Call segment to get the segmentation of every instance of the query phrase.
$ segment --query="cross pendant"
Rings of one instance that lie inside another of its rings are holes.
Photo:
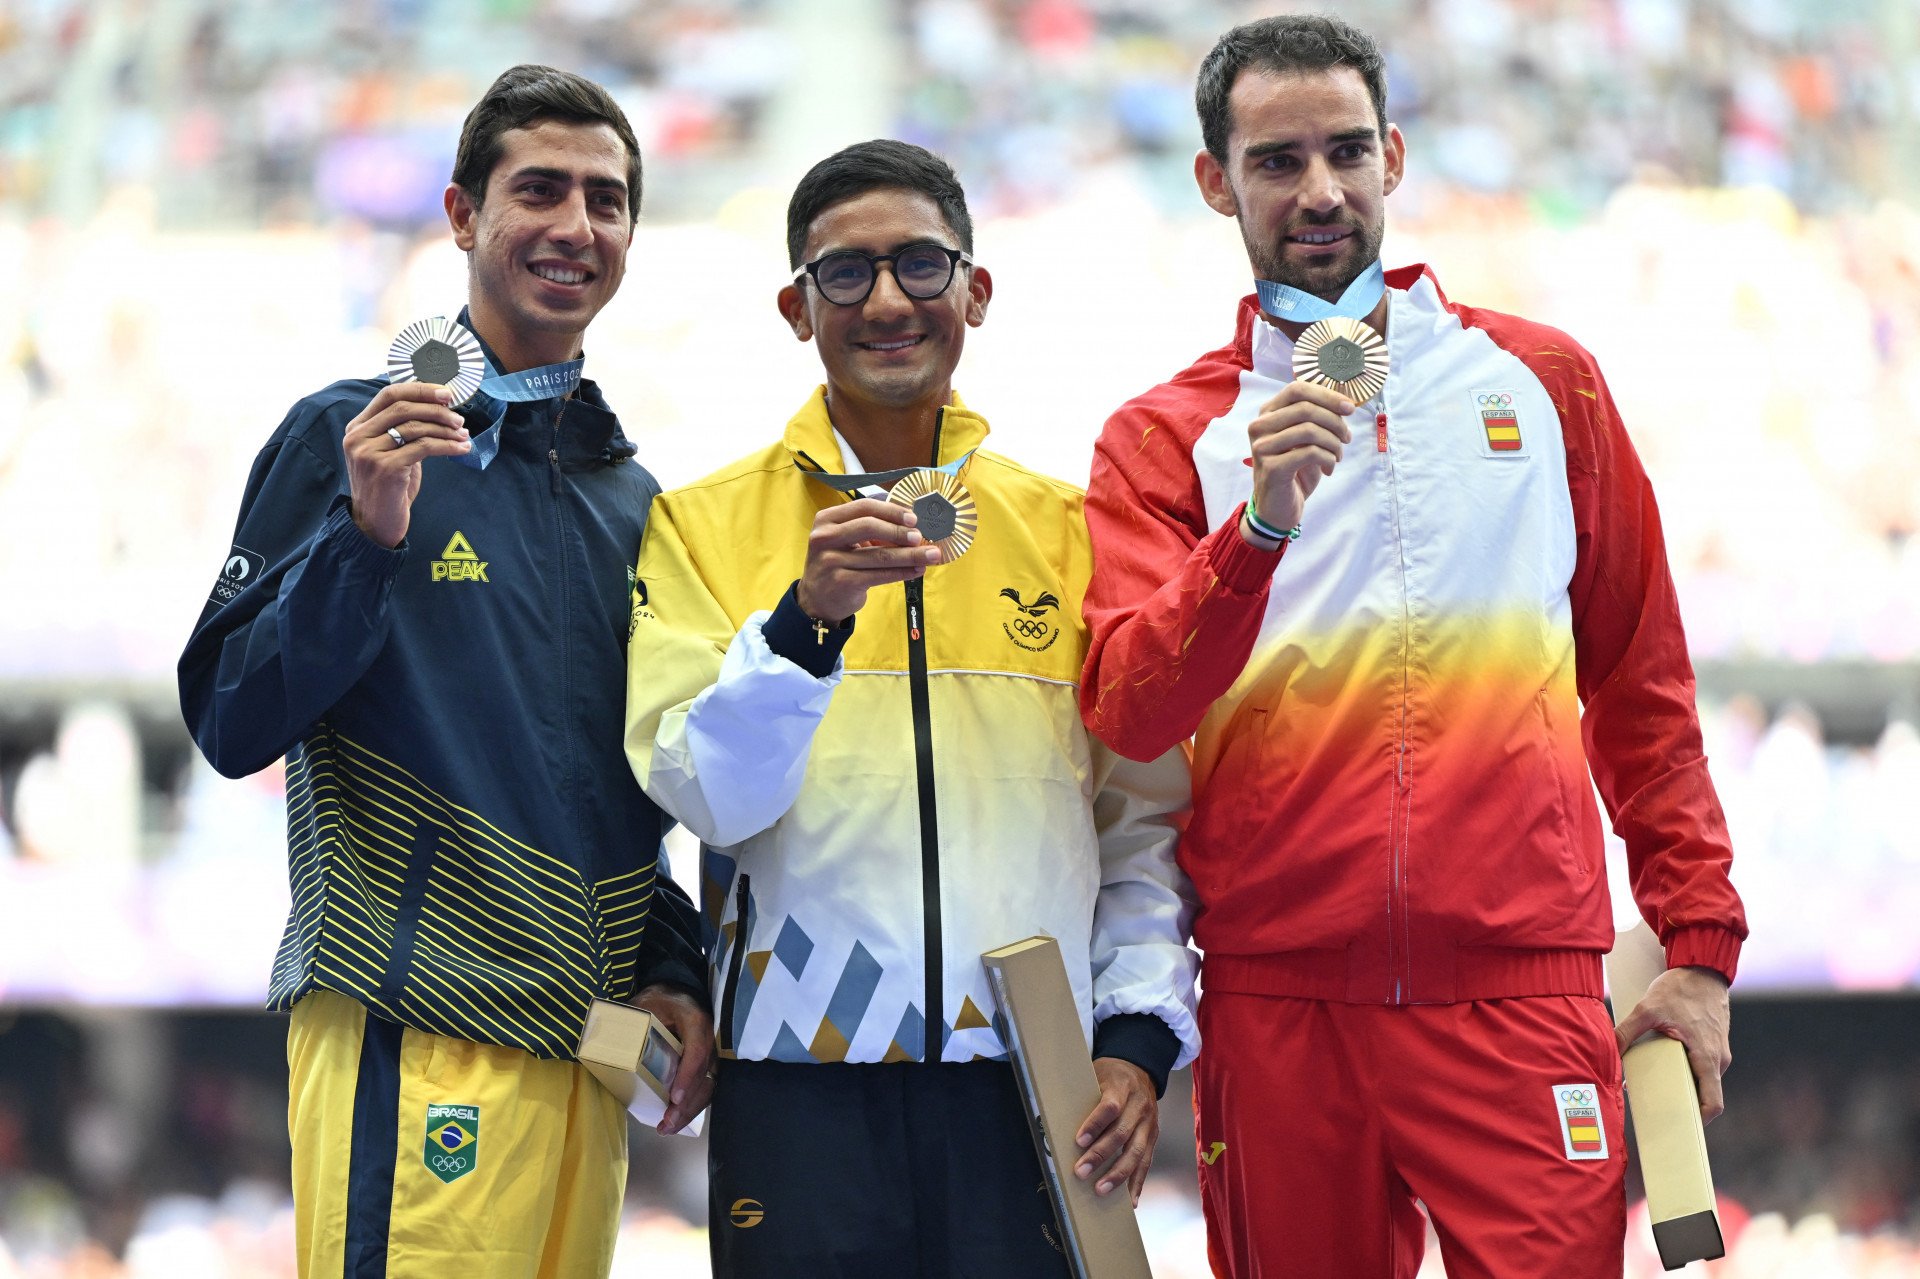
[[[829,629],[827,625],[822,621],[816,619],[813,622],[813,628],[815,632],[817,644],[823,646]]]

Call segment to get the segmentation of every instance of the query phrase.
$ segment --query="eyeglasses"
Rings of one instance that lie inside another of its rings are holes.
[[[890,263],[897,285],[906,296],[918,300],[929,300],[945,293],[960,263],[973,264],[966,252],[932,243],[920,243],[904,247],[893,254],[875,255],[855,250],[835,251],[801,267],[792,276],[796,286],[807,276],[811,276],[822,297],[835,305],[848,306],[862,304],[874,289],[880,264]]]

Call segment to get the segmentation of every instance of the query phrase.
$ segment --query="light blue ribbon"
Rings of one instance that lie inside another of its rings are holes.
[[[1256,280],[1256,289],[1263,312],[1273,318],[1290,322],[1311,323],[1332,318],[1365,319],[1378,304],[1385,291],[1384,271],[1378,259],[1352,281],[1337,301],[1331,303],[1318,296],[1287,285],[1265,280]]]
[[[509,373],[497,373],[488,362],[487,373],[474,397],[464,407],[485,415],[489,424],[480,431],[469,434],[471,447],[467,453],[453,456],[455,461],[476,470],[484,470],[497,455],[500,445],[499,427],[511,403],[563,398],[576,390],[581,380],[584,358]]]

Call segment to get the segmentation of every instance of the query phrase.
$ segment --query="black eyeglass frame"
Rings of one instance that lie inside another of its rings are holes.
[[[922,241],[904,246],[894,253],[877,255],[854,249],[835,250],[799,267],[793,274],[793,283],[798,287],[809,276],[822,298],[832,304],[842,306],[855,306],[863,304],[877,285],[880,265],[885,262],[893,272],[896,285],[906,297],[919,301],[929,301],[942,296],[951,287],[961,265],[973,266],[975,262],[967,251],[948,247],[932,241]],[[940,288],[924,295],[913,293],[900,278],[895,264],[897,259],[910,253],[930,249],[945,254],[949,263],[949,271]],[[843,301],[833,297],[819,284],[818,271],[822,264],[830,259],[844,256],[860,257],[867,261],[870,273],[866,287],[858,297]]]

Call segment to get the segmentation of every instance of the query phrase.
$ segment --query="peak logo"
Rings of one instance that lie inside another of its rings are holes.
[[[456,529],[438,558],[431,563],[432,581],[468,581],[489,582],[487,574],[488,561],[481,560],[464,534]]]

